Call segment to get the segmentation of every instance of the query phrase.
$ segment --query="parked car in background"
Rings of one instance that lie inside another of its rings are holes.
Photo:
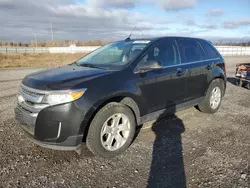
[[[43,147],[62,150],[77,150],[84,141],[91,152],[102,157],[111,157],[122,153],[128,148],[134,138],[136,127],[147,121],[158,118],[163,113],[174,113],[178,110],[196,105],[202,112],[214,113],[219,109],[226,87],[226,80],[225,63],[223,58],[210,42],[202,39],[181,37],[160,37],[151,39],[129,39],[108,44],[100,48],[71,64],[34,73],[26,76],[22,81],[17,99],[17,105],[15,109],[15,115],[22,128],[35,143]]]
[[[250,63],[241,63],[236,65],[236,69],[235,76],[236,80],[235,84],[239,86],[244,86],[248,89],[250,89]]]

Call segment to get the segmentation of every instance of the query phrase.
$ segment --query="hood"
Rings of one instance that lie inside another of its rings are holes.
[[[28,75],[22,80],[22,84],[29,87],[36,89],[43,90],[62,90],[69,89],[82,82],[87,81],[111,72],[113,71],[102,69],[84,67],[73,65],[66,65],[68,66],[59,67],[37,72]]]

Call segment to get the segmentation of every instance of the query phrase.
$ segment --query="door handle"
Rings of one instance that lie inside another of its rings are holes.
[[[208,70],[212,69],[212,66],[211,65],[207,65],[206,68]]]
[[[179,76],[179,77],[183,75],[184,75],[184,71],[181,69],[177,69],[177,76]]]

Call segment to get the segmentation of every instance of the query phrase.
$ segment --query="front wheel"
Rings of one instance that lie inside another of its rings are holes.
[[[136,125],[135,117],[133,113],[130,108],[122,104],[113,102],[106,105],[97,112],[90,125],[86,141],[86,144],[89,150],[96,155],[103,157],[113,157],[120,154],[126,150],[129,146],[134,138]]]
[[[224,87],[223,80],[219,79],[216,79],[212,81],[208,89],[205,97],[202,103],[198,105],[199,110],[206,113],[213,113],[217,112],[221,104],[222,98],[224,93]]]

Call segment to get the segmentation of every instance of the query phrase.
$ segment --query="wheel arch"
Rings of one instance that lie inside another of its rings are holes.
[[[226,88],[226,79],[224,75],[223,74],[219,74],[217,75],[216,75],[212,78],[214,79],[211,79],[206,90],[205,94],[205,96],[207,92],[209,87],[213,81],[217,79],[220,80],[221,80],[222,84],[224,88],[222,89],[224,89],[223,92],[223,96],[224,96]]]
[[[113,102],[115,102],[120,103],[125,105],[131,109],[136,119],[137,125],[139,124],[140,120],[140,111],[138,106],[134,99],[132,97],[124,96],[120,95],[122,96],[114,96],[98,102],[86,113],[86,117],[89,117],[83,120],[80,131],[83,132],[83,142],[85,142],[87,137],[88,132],[91,122],[95,116],[97,112],[107,104]]]

